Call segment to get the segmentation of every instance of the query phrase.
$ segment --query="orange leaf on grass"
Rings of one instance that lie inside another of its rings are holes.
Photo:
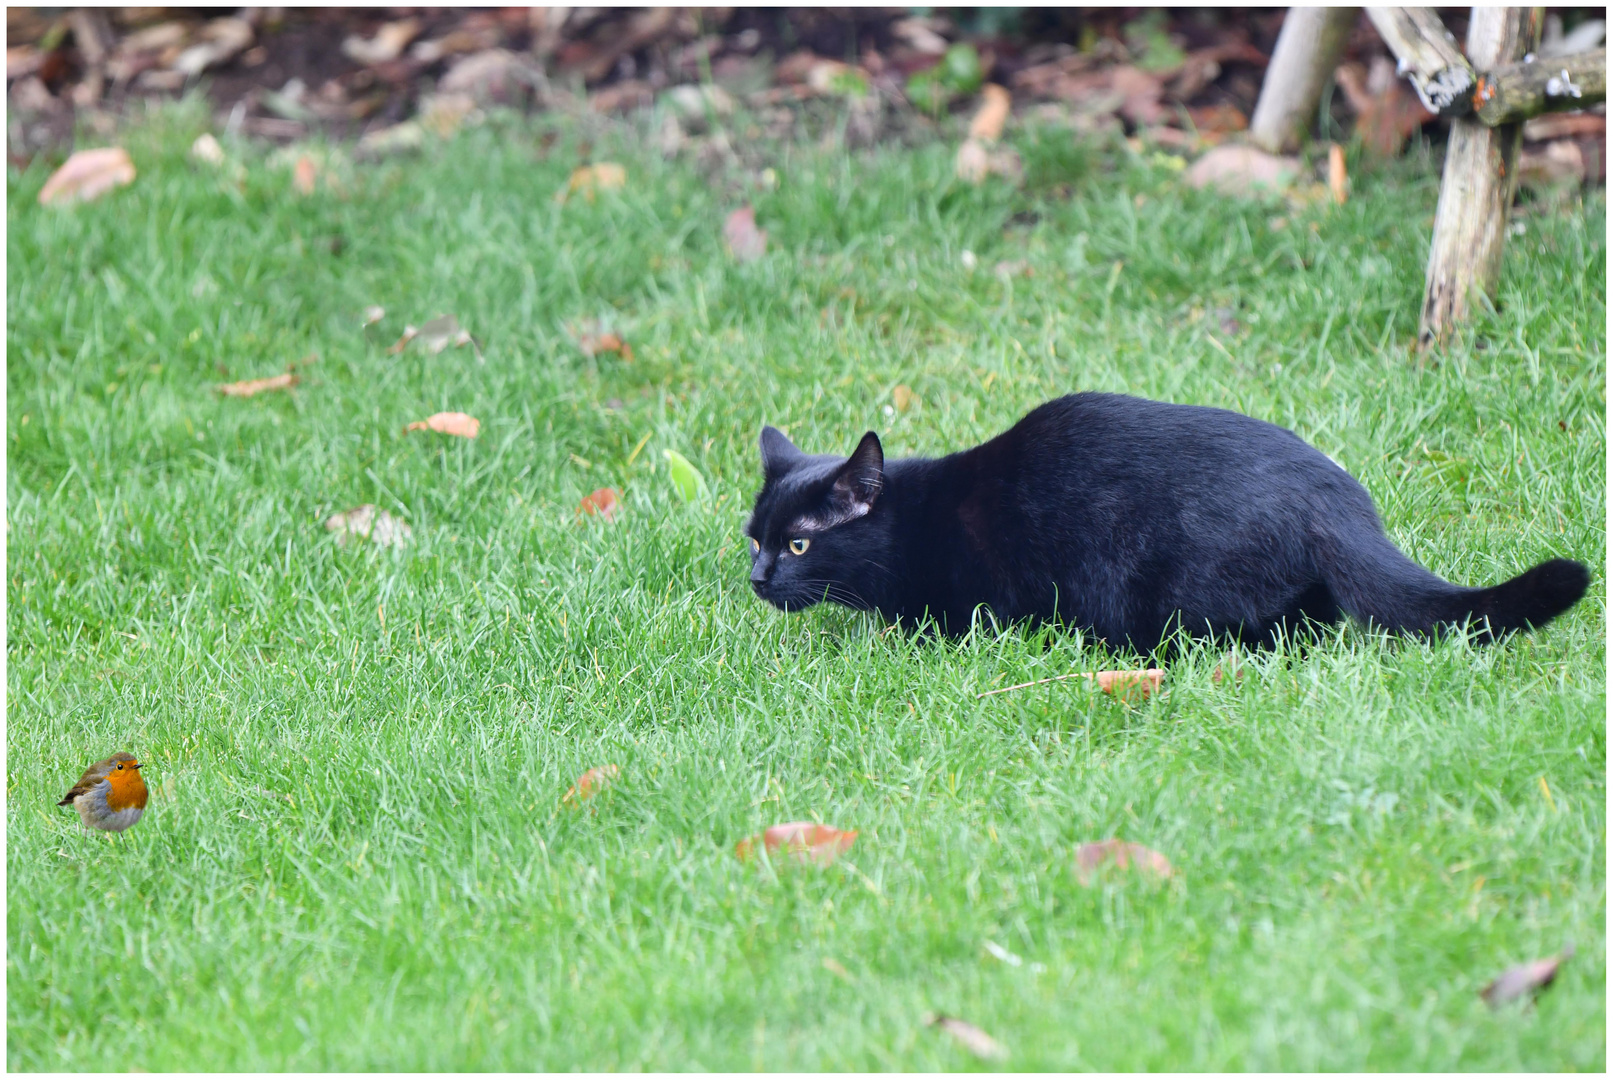
[[[606,786],[620,776],[620,768],[612,763],[590,769],[582,774],[564,795],[562,801],[567,803],[583,801],[600,792]]]
[[[1328,185],[1335,204],[1342,205],[1346,202],[1348,194],[1348,176],[1344,150],[1338,143],[1330,143],[1328,162]]]
[[[742,840],[735,846],[736,856],[744,861],[756,853],[759,843],[770,854],[782,849],[794,857],[796,861],[827,865],[851,847],[858,835],[858,831],[845,831],[811,822],[792,822],[773,826],[762,833]]]
[[[312,158],[306,155],[301,155],[296,161],[293,172],[293,187],[301,195],[311,195],[315,192],[318,172],[317,167]]]
[[[298,375],[289,372],[280,375],[265,378],[218,385],[216,391],[224,396],[248,397],[268,391],[285,390],[298,385],[300,379]]]
[[[1124,700],[1135,698],[1145,698],[1162,688],[1163,669],[1151,668],[1144,670],[1120,670],[1095,672],[1093,679],[1101,690]]]
[[[738,261],[745,262],[753,261],[763,256],[766,250],[766,231],[756,228],[754,207],[747,205],[732,212],[725,221],[723,233],[726,244],[732,254]]]
[[[987,83],[981,90],[982,104],[971,121],[968,131],[969,138],[992,142],[1000,138],[1011,109],[1011,93],[1001,85]]]
[[[132,183],[137,173],[128,152],[118,146],[76,151],[49,177],[39,192],[38,200],[41,205],[65,205],[77,201],[88,201],[98,198],[117,187]]]
[[[594,328],[585,328],[576,334],[577,344],[584,354],[591,358],[602,353],[615,353],[628,363],[633,361],[633,349],[616,331],[605,331]]]
[[[555,194],[555,202],[565,203],[572,194],[581,194],[589,203],[594,200],[597,191],[621,189],[625,186],[627,177],[625,168],[619,164],[608,162],[602,162],[574,169],[566,186]]]
[[[612,521],[620,506],[619,494],[612,488],[599,488],[583,498],[578,507],[578,516],[597,514],[607,522]]]
[[[1075,863],[1076,872],[1081,884],[1089,886],[1099,870],[1109,863],[1124,871],[1134,865],[1147,875],[1162,879],[1172,875],[1173,867],[1165,856],[1138,843],[1112,838],[1101,841],[1084,843],[1077,849]]]
[[[405,431],[426,430],[473,439],[479,436],[480,420],[461,412],[440,412],[422,421],[411,422],[406,426]]]

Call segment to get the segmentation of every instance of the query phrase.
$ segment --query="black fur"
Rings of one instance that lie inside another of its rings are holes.
[[[801,609],[824,599],[916,623],[928,614],[948,633],[964,632],[982,604],[1000,621],[1056,619],[1116,645],[1151,651],[1178,625],[1189,633],[1263,644],[1306,621],[1333,625],[1344,615],[1398,633],[1428,634],[1464,626],[1483,640],[1542,625],[1578,601],[1589,583],[1583,564],[1550,560],[1498,586],[1474,589],[1450,584],[1409,559],[1385,536],[1370,496],[1342,467],[1286,429],[1226,410],[1155,402],[1121,395],[1081,393],[1044,403],[1005,433],[975,448],[938,459],[884,460],[879,438],[869,431],[850,458],[803,454],[777,429],[765,427],[760,440],[765,478],[746,531],[753,541],[751,582],[758,595],[783,610]],[[808,541],[804,554],[789,551],[798,538]]]

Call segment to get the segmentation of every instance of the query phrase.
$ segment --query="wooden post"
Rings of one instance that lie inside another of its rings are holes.
[[[1470,94],[1476,82],[1474,70],[1462,53],[1455,40],[1432,8],[1403,8],[1367,7],[1365,12],[1398,62],[1400,73],[1407,75],[1428,110],[1444,115],[1463,115],[1471,110]]]
[[[1509,207],[1516,189],[1516,158],[1521,136],[1520,122],[1491,128],[1474,119],[1453,120],[1446,156],[1426,278],[1418,345],[1423,348],[1443,341],[1456,325],[1467,320],[1477,293],[1493,298],[1499,277]],[[1538,46],[1543,26],[1543,8],[1476,8],[1472,9],[1467,41],[1467,57],[1477,70],[1484,71],[1517,61]]]
[[[1349,33],[1358,16],[1359,8],[1321,8],[1293,7],[1285,16],[1251,122],[1250,138],[1258,146],[1273,153],[1295,150],[1300,144],[1317,112],[1322,90],[1341,57]]]
[[[1606,49],[1598,49],[1588,52],[1495,68],[1481,76],[1473,97],[1477,104],[1475,115],[1480,122],[1490,126],[1521,121],[1548,111],[1583,109],[1606,98]]]

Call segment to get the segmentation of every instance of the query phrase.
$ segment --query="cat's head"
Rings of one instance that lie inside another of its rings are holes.
[[[765,480],[745,529],[752,557],[751,584],[758,596],[783,610],[798,610],[827,599],[863,610],[877,605],[874,593],[883,571],[880,515],[876,512],[885,481],[883,450],[875,432],[867,432],[849,458],[802,453],[782,432],[770,426],[763,429],[759,442]]]

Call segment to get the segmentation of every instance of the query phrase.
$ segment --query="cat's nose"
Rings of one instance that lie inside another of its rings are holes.
[[[754,590],[760,595],[765,586],[771,564],[763,559],[757,559],[752,568],[750,576],[750,580]]]

